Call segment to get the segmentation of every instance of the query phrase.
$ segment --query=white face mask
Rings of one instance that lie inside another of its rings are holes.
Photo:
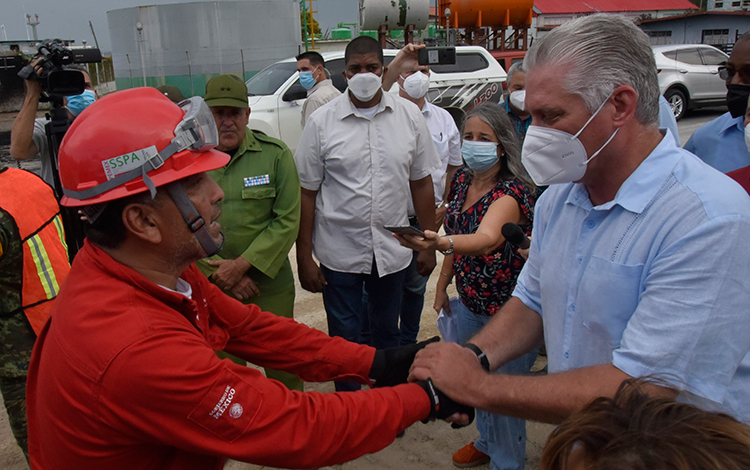
[[[509,99],[511,104],[517,109],[521,111],[525,111],[525,98],[526,90],[517,90],[510,93]]]
[[[405,78],[401,76],[403,80],[403,84],[400,88],[404,90],[408,95],[414,99],[419,99],[425,96],[429,90],[430,78],[423,72],[419,71]]]
[[[749,126],[745,126],[745,142],[748,149],[750,152],[750,124]]]
[[[367,102],[374,98],[381,86],[381,77],[370,72],[365,73],[359,73],[347,79],[348,88],[357,99],[363,102]]]
[[[584,176],[588,163],[602,151],[618,132],[619,128],[615,130],[608,140],[589,159],[583,145],[578,137],[581,133],[600,111],[609,98],[606,99],[577,133],[573,135],[561,130],[531,125],[527,130],[522,149],[522,162],[535,184],[539,186],[577,181]]]

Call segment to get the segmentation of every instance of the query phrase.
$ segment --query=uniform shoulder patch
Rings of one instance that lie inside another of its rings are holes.
[[[242,435],[251,424],[263,402],[263,393],[258,389],[247,382],[227,367],[224,367],[218,379],[200,403],[190,414],[188,418],[207,430],[229,442],[233,441]]]

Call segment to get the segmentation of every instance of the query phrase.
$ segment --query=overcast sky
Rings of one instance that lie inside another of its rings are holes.
[[[27,26],[26,14],[38,14],[40,23],[37,27],[39,39],[52,38],[74,39],[76,45],[82,45],[82,40],[86,40],[89,46],[95,44],[88,21],[92,22],[100,46],[103,51],[111,51],[111,45],[106,12],[110,10],[148,5],[174,3],[189,3],[173,0],[0,0],[0,24],[4,25],[7,40],[34,38],[31,28]],[[358,0],[314,0],[313,5],[317,10],[316,18],[324,30],[335,27],[338,22],[357,22]],[[273,0],[277,1],[293,1],[291,0]],[[4,39],[0,31],[0,38]]]

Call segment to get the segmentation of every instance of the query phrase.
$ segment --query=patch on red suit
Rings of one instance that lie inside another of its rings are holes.
[[[261,391],[240,378],[237,374],[225,367],[220,376],[198,406],[187,417],[209,431],[230,442],[236,440],[251,424],[263,401],[263,395]]]

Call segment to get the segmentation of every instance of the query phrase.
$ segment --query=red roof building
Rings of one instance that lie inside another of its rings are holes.
[[[534,12],[536,36],[543,36],[544,32],[582,15],[592,14],[601,12],[608,13],[617,13],[632,17],[634,21],[639,19],[658,18],[670,17],[699,11],[699,8],[688,0],[534,0]]]

